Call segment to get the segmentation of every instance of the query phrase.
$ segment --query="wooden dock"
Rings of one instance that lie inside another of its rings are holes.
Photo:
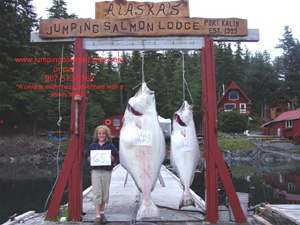
[[[114,170],[112,174],[112,179],[110,189],[110,199],[105,210],[105,214],[109,222],[108,224],[114,225],[115,224],[121,225],[130,224],[156,224],[173,225],[187,223],[191,225],[205,223],[205,202],[197,195],[192,191],[191,191],[197,207],[186,207],[179,210],[178,208],[182,193],[182,187],[178,178],[163,166],[162,167],[160,172],[165,185],[165,187],[158,181],[154,190],[152,193],[152,198],[159,208],[161,217],[156,219],[150,219],[139,221],[135,218],[139,205],[141,196],[135,185],[133,180],[129,174],[126,185],[124,186],[127,171],[119,165]],[[94,223],[95,215],[95,209],[92,203],[92,198],[91,187],[84,191],[83,196],[83,211],[85,214],[82,222],[54,222],[44,221],[45,214],[36,214],[33,212],[26,212],[29,214],[19,219],[16,216],[16,221],[8,222],[4,224],[7,225],[18,224],[18,221],[25,225],[62,224],[84,224],[89,225]]]
[[[295,224],[300,225],[300,205],[298,204],[282,204],[274,205],[266,204],[266,205],[259,207],[257,211],[257,214],[253,215],[254,220],[258,222],[262,220],[266,221],[267,222],[261,224]]]
[[[187,207],[180,210],[178,208],[182,193],[182,187],[178,178],[163,166],[160,172],[163,180],[164,186],[158,181],[152,194],[152,198],[159,208],[161,217],[156,219],[149,219],[140,221],[135,218],[139,205],[141,196],[129,174],[126,186],[124,186],[127,172],[124,168],[120,166],[115,167],[112,176],[110,191],[110,200],[106,207],[105,213],[110,225],[174,225],[184,224],[193,225],[208,224],[205,221],[205,202],[191,190],[191,192],[196,203],[196,207]],[[265,225],[278,224],[278,221],[284,224],[300,224],[300,205],[267,205],[263,207],[259,207],[256,214],[252,215],[247,218],[249,224],[263,224]],[[23,225],[47,225],[62,224],[71,225],[75,224],[94,225],[95,211],[92,199],[91,186],[83,192],[83,210],[84,214],[81,222],[64,221],[56,222],[44,221],[45,213],[37,213],[30,211],[16,217],[14,221],[5,222],[4,225],[25,224]],[[229,219],[228,209],[224,206],[219,206],[219,213],[220,219],[218,224],[237,224]],[[65,213],[60,213],[60,219],[63,219]],[[67,208],[67,204],[61,208]]]

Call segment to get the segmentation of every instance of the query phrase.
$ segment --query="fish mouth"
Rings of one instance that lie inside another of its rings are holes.
[[[128,105],[128,111],[132,113],[133,115],[138,116],[142,116],[142,114],[137,111],[129,104]]]
[[[175,119],[180,126],[182,126],[186,127],[187,126],[181,119],[180,117],[176,112],[174,116],[175,118]]]

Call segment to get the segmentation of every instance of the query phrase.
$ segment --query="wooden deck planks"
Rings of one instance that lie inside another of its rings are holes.
[[[155,219],[149,219],[141,221],[135,221],[133,215],[138,206],[140,195],[131,176],[129,175],[126,185],[124,186],[125,179],[127,171],[119,165],[114,170],[112,174],[112,178],[110,190],[110,200],[106,207],[105,213],[110,225],[119,224],[117,225],[134,224],[154,224],[158,225],[162,224],[165,225],[173,224],[171,225],[181,224],[186,222],[191,225],[196,224],[203,224],[204,220],[203,212],[205,211],[205,204],[203,200],[192,191],[192,194],[196,202],[197,207],[188,207],[178,210],[179,203],[183,191],[179,179],[163,166],[161,169],[161,175],[165,183],[165,187],[163,187],[158,180],[156,186],[152,193],[152,197],[154,201],[158,206],[162,217]],[[56,222],[44,221],[45,214],[35,214],[23,220],[21,224],[28,225],[44,225],[65,224],[69,225],[82,224],[89,225],[94,223],[95,215],[95,211],[92,199],[91,187],[83,191],[83,211],[85,214],[82,222],[71,222],[71,221],[60,223]]]
[[[291,205],[287,205],[281,204],[279,205],[271,205],[270,208],[273,212],[275,212],[283,217],[284,217],[297,224],[300,224],[300,206],[299,204]]]
[[[155,219],[148,219],[142,221],[155,222],[168,222],[175,221],[173,222],[198,221],[203,221],[204,217],[201,213],[204,207],[204,203],[199,197],[195,199],[198,203],[196,208],[192,207],[189,207],[179,212],[178,207],[182,193],[182,189],[178,179],[166,169],[162,166],[161,174],[165,183],[165,188],[158,181],[154,190],[152,193],[152,197],[154,201],[159,207],[161,218]],[[110,192],[110,199],[105,211],[107,219],[111,222],[115,223],[118,222],[132,222],[134,212],[138,207],[138,203],[140,196],[139,192],[136,187],[133,180],[129,174],[125,187],[124,184],[127,171],[123,167],[119,166],[113,171]],[[91,192],[86,196],[84,198],[84,211],[88,213],[83,218],[83,222],[90,222],[94,221],[94,207],[92,204]],[[186,211],[191,210],[193,211]]]
[[[164,188],[158,181],[154,190],[152,193],[152,198],[159,207],[161,218],[141,221],[132,221],[134,212],[138,208],[139,193],[130,174],[128,177],[127,184],[124,186],[126,174],[126,170],[120,166],[117,166],[112,173],[112,179],[110,191],[110,199],[105,211],[108,220],[110,225],[122,225],[137,224],[175,225],[185,223],[190,225],[199,224],[205,224],[204,217],[201,212],[205,212],[205,202],[198,196],[191,192],[197,203],[197,207],[188,207],[178,211],[178,206],[182,193],[182,188],[179,179],[163,166],[161,169],[161,174],[165,184]],[[92,199],[91,186],[83,192],[83,211],[86,213],[83,217],[83,222],[71,222],[71,221],[60,223],[56,222],[44,221],[45,214],[36,214],[32,215],[32,211],[25,213],[18,217],[22,218],[21,223],[25,225],[50,225],[59,224],[74,225],[79,224],[92,225],[95,218],[95,211]],[[268,211],[271,211],[297,224],[300,224],[300,205],[267,205]],[[4,223],[6,225],[19,224],[16,220],[15,223]],[[225,222],[225,224],[234,224],[234,222]],[[223,224],[221,222],[217,224]]]

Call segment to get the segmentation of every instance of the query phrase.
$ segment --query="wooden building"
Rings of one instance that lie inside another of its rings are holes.
[[[264,128],[264,134],[269,135],[275,135],[286,138],[293,139],[296,144],[299,144],[300,140],[300,109],[296,109],[298,110],[288,111],[281,114],[273,120],[269,122],[262,125]]]
[[[268,106],[267,105],[266,112],[266,121],[274,120],[277,117],[284,112],[289,111],[291,107],[291,102],[286,98],[282,96],[278,98],[274,101]]]
[[[221,111],[228,111],[237,110],[242,114],[246,115],[250,115],[250,100],[240,87],[239,87],[235,81],[232,81],[228,88],[226,90],[222,97],[220,99],[218,103],[218,110]]]
[[[120,131],[123,124],[123,121],[122,121],[124,114],[118,114],[120,115],[115,115],[103,118],[102,120],[102,124],[108,126],[110,128],[112,137],[116,137],[120,135]]]

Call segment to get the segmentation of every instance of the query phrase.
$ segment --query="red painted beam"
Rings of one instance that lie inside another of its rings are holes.
[[[211,78],[214,74],[213,62],[211,50],[205,41],[205,48],[203,48],[201,52],[202,72],[202,103],[203,113],[204,133],[205,165],[206,196],[205,200],[206,204],[206,218],[208,222],[215,223],[218,221],[218,179],[217,172],[215,163],[212,154],[212,148],[215,148],[215,144],[210,138],[214,133],[214,125],[215,127],[214,119],[215,117],[213,104],[213,95],[212,97],[213,88],[211,91],[212,85],[212,80]]]
[[[78,135],[75,129],[70,131],[78,136],[78,150],[76,154],[76,157],[69,179],[68,204],[69,221],[81,221],[82,211],[82,172],[84,153],[84,142],[85,120],[86,96],[85,89],[77,89],[77,85],[86,86],[86,81],[85,77],[87,74],[87,63],[75,61],[74,66],[74,73],[75,77],[73,93],[79,95],[81,100],[77,100],[78,106]],[[75,39],[75,58],[87,58],[87,52],[83,48],[83,39]],[[72,108],[74,108],[76,103],[76,99],[75,102],[73,96],[72,103]],[[75,119],[73,125],[73,127],[75,123]],[[80,79],[76,78],[80,77]]]
[[[86,104],[85,89],[76,89],[77,85],[85,85],[85,79],[76,79],[77,75],[81,77],[86,74],[86,63],[80,63],[76,62],[74,70],[74,77],[73,86],[76,88],[71,90],[73,95],[77,94],[81,95],[81,100],[78,104],[79,108],[79,135],[76,135],[75,124],[75,100],[72,96],[71,109],[71,125],[70,123],[71,138],[69,147],[55,188],[52,197],[48,210],[46,217],[46,220],[56,220],[63,195],[69,180],[69,198],[68,200],[69,220],[76,221],[81,221],[82,207],[82,168],[84,145],[83,146],[84,138],[84,134],[85,112]],[[75,39],[75,57],[86,57],[86,53],[83,49],[83,39]]]
[[[205,165],[208,170],[206,173],[206,212],[207,222],[216,223],[218,219],[218,193],[217,173],[219,173],[234,214],[237,223],[247,223],[246,219],[241,208],[240,203],[238,198],[229,173],[227,167],[217,140],[217,111],[216,90],[215,65],[213,39],[206,37],[205,40],[205,46],[202,50],[201,56],[202,64],[202,86],[203,98],[202,102],[204,122],[205,158]]]

